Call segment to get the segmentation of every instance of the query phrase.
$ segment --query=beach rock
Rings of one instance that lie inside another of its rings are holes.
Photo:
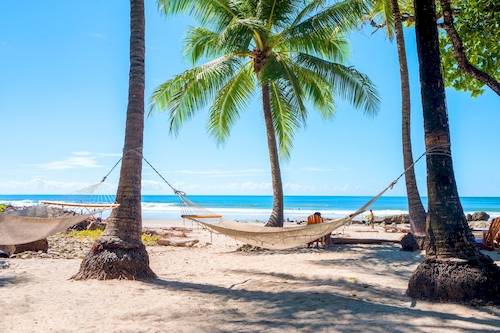
[[[413,234],[409,233],[407,233],[401,240],[400,242],[402,251],[409,251],[411,252],[419,250],[419,245],[416,239]]]
[[[106,223],[104,222],[99,218],[95,219],[89,223],[86,229],[89,230],[104,230],[106,226]]]
[[[47,252],[48,250],[48,243],[47,239],[44,239],[33,242],[24,244],[15,245],[15,249],[14,254],[20,253],[28,251],[38,251]]]
[[[489,214],[483,211],[479,212],[476,212],[471,215],[472,214],[467,214],[467,220],[470,221],[488,221],[490,218]]]
[[[4,251],[0,250],[0,258],[8,258],[10,257],[10,253],[8,253]]]
[[[91,219],[89,218],[79,223],[74,225],[67,230],[81,231],[86,230],[88,226],[91,222]]]
[[[398,223],[409,223],[410,221],[409,215],[407,214],[401,214],[399,215],[395,215],[387,216],[383,218],[382,223],[389,224]]]

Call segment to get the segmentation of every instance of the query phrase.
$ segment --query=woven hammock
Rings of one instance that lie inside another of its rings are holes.
[[[42,201],[37,205],[24,208],[3,213],[0,213],[0,245],[15,245],[24,244],[36,241],[66,230],[71,227],[90,218],[91,217],[104,211],[118,207],[113,196],[105,194],[95,194],[106,180],[110,173],[116,168],[119,160],[106,176],[98,183],[84,188],[68,196],[69,201]],[[82,194],[85,194],[85,201],[71,201],[71,199],[80,198]]]

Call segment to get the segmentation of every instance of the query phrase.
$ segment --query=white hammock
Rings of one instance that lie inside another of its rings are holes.
[[[351,218],[344,218],[318,224],[286,227],[267,227],[260,225],[227,221],[223,221],[219,223],[209,223],[193,219],[196,222],[211,230],[232,238],[243,243],[267,249],[283,250],[301,246],[327,235],[331,233],[336,229],[350,222]]]
[[[22,209],[4,213],[0,213],[0,245],[15,245],[24,244],[47,238],[47,237],[66,230],[75,225],[86,220],[91,217],[104,211],[118,207],[113,196],[107,195],[96,195],[94,194],[98,189],[106,180],[109,175],[116,167],[121,160],[121,158],[103,179],[98,183],[77,191],[72,195],[91,194],[94,196],[90,201],[84,202],[60,201],[41,201],[39,205],[28,207]]]
[[[216,214],[207,209],[200,206],[189,200],[184,192],[177,190],[145,159],[144,160],[176,194],[184,205],[181,217],[195,222],[208,229],[232,238],[247,244],[267,249],[287,249],[301,246],[332,233],[336,229],[352,221],[353,218],[363,213],[376,201],[384,194],[392,188],[404,174],[403,173],[393,181],[385,188],[352,214],[343,218],[331,220],[323,223],[299,226],[277,228],[245,223],[241,223],[230,221],[224,221],[222,215]]]

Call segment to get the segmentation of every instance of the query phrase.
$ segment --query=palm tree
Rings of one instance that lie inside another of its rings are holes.
[[[470,240],[470,233],[459,198],[453,170],[450,142],[450,137],[445,97],[444,83],[441,68],[435,6],[434,0],[417,0],[415,4],[417,46],[419,62],[421,89],[427,157],[428,212],[427,227],[428,248],[426,250],[426,259],[418,267],[409,280],[408,295],[415,298],[443,301],[464,302],[500,302],[500,268],[487,256],[482,254]]]
[[[402,20],[398,0],[374,0],[373,10],[371,17],[373,24],[378,27],[384,26],[390,39],[392,39],[395,33],[400,71],[400,79],[402,102],[402,140],[404,169],[406,170],[405,177],[408,204],[411,229],[413,234],[418,237],[425,237],[425,227],[426,213],[423,205],[421,199],[417,185],[415,173],[413,166],[414,161],[412,155],[411,132],[411,107],[409,77]],[[378,24],[374,22],[379,16],[382,20],[384,24]]]
[[[101,238],[97,240],[81,264],[79,272],[75,275],[73,279],[143,279],[154,278],[155,275],[149,267],[149,260],[147,252],[141,240],[142,221],[141,210],[141,184],[144,117],[144,102],[145,70],[144,66],[145,52],[145,31],[144,0],[130,0],[130,57],[129,90],[124,150],[116,199],[119,207],[113,210],[107,222],[106,230]]]
[[[239,1],[233,0],[159,0],[160,8],[166,15],[188,11],[197,17],[203,26],[189,29],[186,40],[185,51],[194,63],[206,58],[210,61],[186,71],[159,86],[152,96],[153,109],[169,110],[171,131],[177,132],[182,123],[213,99],[209,113],[209,131],[217,140],[222,141],[228,137],[231,127],[248,103],[258,86],[261,94],[271,169],[273,192],[273,208],[267,226],[283,226],[283,193],[279,157],[288,157],[292,146],[294,132],[305,123],[307,116],[306,102],[310,101],[325,119],[331,117],[335,113],[334,92],[367,112],[375,112],[378,106],[378,98],[374,86],[366,76],[353,68],[342,64],[345,57],[346,43],[344,34],[359,23],[368,6],[362,0],[348,0],[326,7],[326,1],[280,0]]]

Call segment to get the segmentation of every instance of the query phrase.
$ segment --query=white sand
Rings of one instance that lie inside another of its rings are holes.
[[[234,252],[236,243],[221,236],[214,236],[212,245],[204,246],[211,238],[206,231],[194,230],[194,237],[201,240],[201,248],[148,247],[152,267],[160,279],[148,283],[133,281],[72,281],[67,279],[78,270],[80,260],[28,259],[9,259],[10,269],[0,269],[0,332],[266,332],[500,332],[500,309],[491,307],[476,308],[451,304],[433,304],[418,301],[413,303],[404,294],[409,276],[422,258],[420,254],[401,252],[398,245],[352,245],[337,246],[332,250],[300,249],[285,251],[249,253]],[[402,234],[368,233],[368,237],[400,237]],[[366,230],[366,227],[354,226],[347,231]],[[166,224],[155,221],[147,225]]]

